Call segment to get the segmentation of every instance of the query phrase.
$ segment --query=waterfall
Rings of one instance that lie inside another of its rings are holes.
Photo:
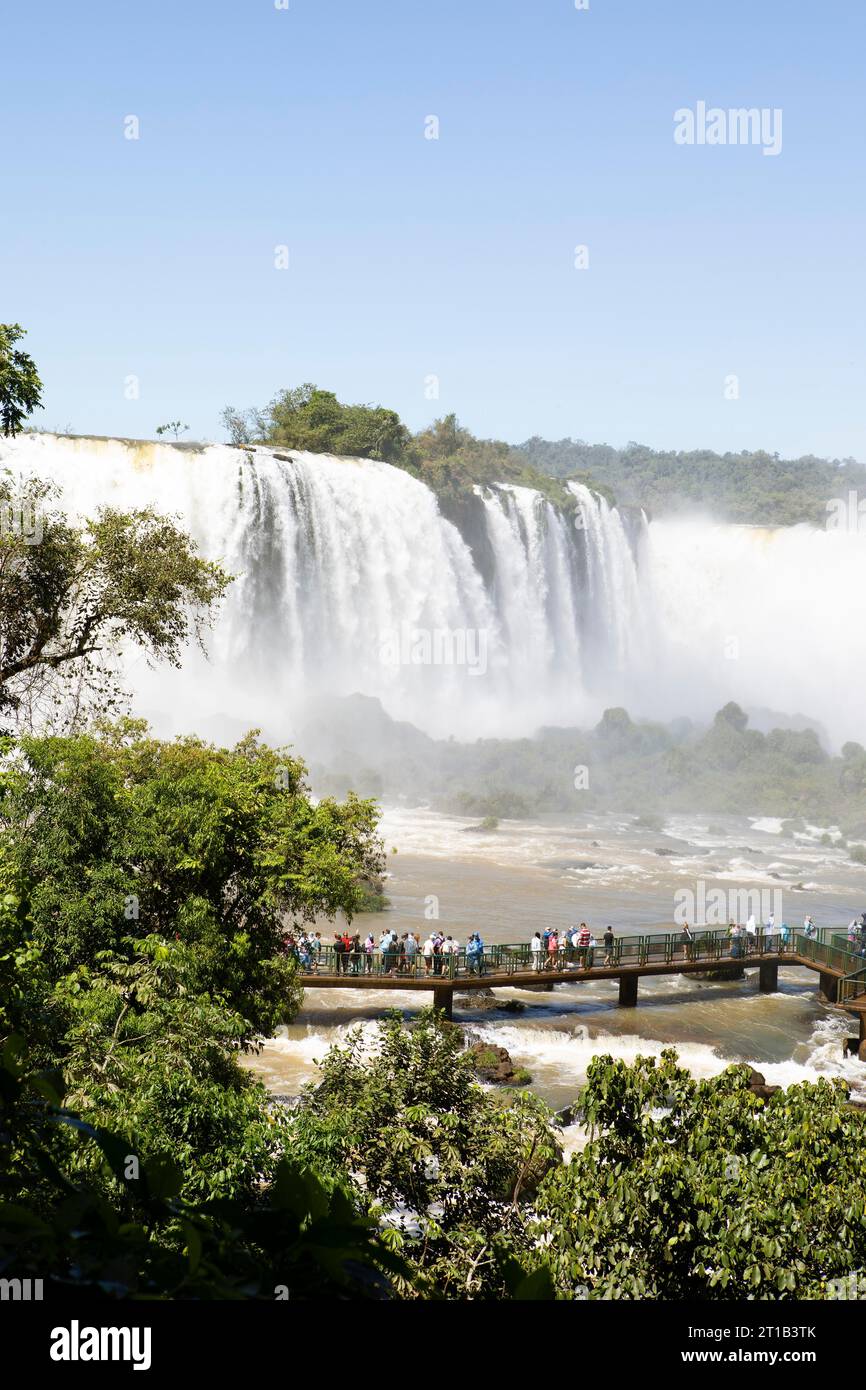
[[[236,578],[208,641],[208,660],[192,649],[179,670],[151,669],[138,654],[128,654],[126,674],[137,705],[161,733],[194,728],[204,733],[261,726],[271,739],[292,737],[304,708],[327,696],[360,693],[380,699],[388,714],[436,736],[529,736],[540,724],[586,725],[608,704],[625,704],[634,716],[707,718],[727,699],[821,719],[835,741],[863,737],[862,692],[866,672],[863,635],[865,536],[797,527],[776,533],[703,521],[652,521],[623,514],[581,484],[571,483],[573,515],[530,488],[504,484],[478,487],[449,520],[430,489],[405,471],[383,463],[261,448],[199,447],[30,434],[0,443],[0,466],[54,480],[68,512],[81,518],[104,506],[155,507],[180,519],[207,558],[220,561]]]

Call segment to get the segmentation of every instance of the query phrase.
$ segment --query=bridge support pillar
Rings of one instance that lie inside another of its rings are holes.
[[[820,972],[819,977],[819,993],[824,1001],[833,1004],[837,1002],[838,990],[838,981],[836,977],[828,973]]]
[[[761,960],[759,967],[759,992],[764,993],[775,993],[778,989],[778,962],[774,960]]]
[[[435,1010],[442,1012],[447,1020],[451,1020],[453,1016],[453,988],[448,986],[435,986],[433,993],[433,1006]]]
[[[636,1007],[638,996],[638,974],[619,975],[619,997],[618,1002],[620,1007]]]

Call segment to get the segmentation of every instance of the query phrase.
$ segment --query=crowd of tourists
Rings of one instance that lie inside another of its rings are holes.
[[[347,930],[334,932],[332,940],[324,942],[318,931],[291,935],[287,947],[305,973],[317,974],[324,963],[337,974],[358,975],[455,975],[463,971],[481,976],[484,966],[484,944],[479,932],[472,932],[464,947],[456,937],[435,929],[422,942],[420,933],[406,932],[400,935],[396,930],[385,928],[377,940],[372,931],[363,935]]]
[[[471,933],[464,947],[457,937],[434,928],[422,941],[422,934],[386,928],[376,937],[372,931],[363,934],[346,929],[334,932],[333,939],[324,942],[319,931],[304,931],[288,936],[287,947],[305,974],[317,974],[321,970],[348,975],[416,975],[453,977],[465,973],[479,975],[484,973],[484,943],[479,932]],[[600,943],[586,922],[566,928],[547,927],[536,931],[528,944],[533,970],[538,973],[572,968],[590,970],[597,962],[606,967],[618,964],[616,937],[610,924],[605,928]],[[734,958],[793,950],[795,933],[786,921],[778,925],[772,912],[763,924],[752,913],[745,924],[729,922],[729,955]],[[866,912],[851,921],[846,935],[850,952],[866,957]],[[687,959],[695,959],[703,930],[683,923],[678,944]],[[798,933],[808,939],[816,938],[819,932],[811,915],[806,916]]]
[[[542,931],[536,931],[530,943],[532,966],[537,973],[546,970],[560,970],[573,963],[585,969],[592,968],[599,943],[585,921],[579,925],[561,930],[546,928]],[[604,958],[603,962],[606,966],[611,964],[615,938],[612,927],[608,924],[603,935]]]
[[[735,958],[757,953],[777,952],[782,953],[794,948],[795,932],[810,940],[817,938],[818,929],[812,916],[807,914],[800,928],[794,929],[786,922],[776,923],[775,914],[771,912],[766,922],[759,923],[755,914],[751,914],[745,924],[730,922],[727,929],[730,943],[730,955]],[[866,955],[866,912],[850,921],[847,932],[848,947],[853,954]],[[687,955],[692,955],[696,937],[692,928],[686,922],[681,929],[682,944]]]

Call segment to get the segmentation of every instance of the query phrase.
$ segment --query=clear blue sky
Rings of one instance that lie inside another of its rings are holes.
[[[588,13],[563,0],[292,0],[286,12],[269,0],[149,0],[142,4],[42,0],[4,14],[0,130],[0,321],[21,321],[46,383],[45,427],[149,437],[162,421],[179,415],[198,437],[220,439],[219,409],[265,403],[279,388],[310,379],[348,399],[394,405],[414,429],[450,409],[478,433],[519,441],[532,434],[669,447],[757,448],[866,458],[864,309],[866,82],[866,7],[851,0],[591,0]],[[697,104],[782,108],[783,149],[775,158],[752,146],[677,146],[672,113]],[[274,246],[289,246],[290,270],[274,269]],[[589,269],[574,270],[575,245],[589,246]],[[124,139],[125,116],[139,117],[140,140]],[[440,400],[425,400],[425,377],[440,377]],[[424,139],[426,116],[439,117],[439,141]],[[127,376],[140,378],[140,400],[124,399]],[[739,400],[724,399],[727,375],[739,377]]]

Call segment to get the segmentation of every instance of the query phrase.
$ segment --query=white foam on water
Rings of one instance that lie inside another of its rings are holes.
[[[663,1050],[673,1047],[685,1068],[698,1080],[715,1076],[740,1059],[723,1056],[718,1049],[705,1044],[685,1042],[669,1043],[632,1035],[591,1034],[584,1024],[570,1031],[491,1023],[477,1025],[474,1030],[483,1041],[506,1048],[514,1060],[537,1072],[544,1068],[546,1081],[551,1081],[550,1071],[554,1070],[558,1084],[583,1084],[590,1061],[597,1055],[609,1055],[630,1064],[639,1056],[660,1056]],[[793,1058],[785,1061],[769,1062],[747,1059],[746,1063],[764,1075],[768,1083],[786,1086],[802,1081],[816,1081],[821,1078],[838,1078],[848,1082],[854,1099],[866,1099],[866,1066],[851,1056],[842,1057],[842,1044],[851,1027],[841,1015],[829,1015],[817,1023],[809,1039],[795,1046]]]

